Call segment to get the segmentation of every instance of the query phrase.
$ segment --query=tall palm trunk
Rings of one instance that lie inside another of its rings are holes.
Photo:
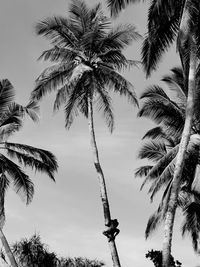
[[[7,256],[9,260],[12,267],[18,267],[17,263],[13,254],[6,238],[1,228],[0,229],[0,238],[3,246],[5,250]]]
[[[111,217],[108,199],[105,181],[104,175],[101,167],[99,159],[97,146],[95,138],[94,126],[93,117],[93,110],[92,101],[91,97],[88,97],[88,120],[89,130],[91,141],[91,146],[94,160],[94,164],[98,177],[100,189],[101,199],[103,207],[104,216],[105,226],[109,225],[111,221]],[[113,266],[118,267],[120,267],[120,263],[118,254],[114,239],[110,240],[108,236],[108,241],[112,258],[113,264]]]
[[[197,66],[195,49],[192,48],[190,54],[190,64],[188,84],[188,95],[187,99],[186,110],[185,123],[177,156],[172,185],[170,199],[168,205],[168,209],[166,215],[164,229],[163,254],[163,267],[170,267],[169,263],[171,251],[172,237],[173,231],[173,227],[177,204],[177,198],[179,190],[180,181],[182,174],[187,147],[190,137],[191,130],[194,112],[194,102],[195,88],[195,84],[196,64]]]

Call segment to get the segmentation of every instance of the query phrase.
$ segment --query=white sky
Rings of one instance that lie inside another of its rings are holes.
[[[4,231],[10,242],[16,241],[23,237],[29,237],[35,232],[40,233],[42,240],[48,244],[52,250],[63,256],[83,256],[103,260],[108,267],[112,265],[106,239],[101,233],[103,229],[103,216],[97,179],[93,166],[86,120],[82,116],[76,120],[70,131],[66,131],[64,127],[64,116],[62,110],[56,115],[52,115],[52,110],[54,95],[44,99],[41,105],[41,119],[38,125],[26,120],[23,130],[14,137],[13,141],[34,145],[51,151],[57,156],[59,163],[59,170],[56,176],[56,185],[43,175],[32,175],[35,185],[35,194],[33,202],[27,208],[13,192],[9,191],[6,201],[6,213],[7,219]],[[145,253],[150,249],[162,249],[162,231],[158,232],[147,241],[145,241],[144,232],[147,220],[157,205],[150,204],[145,192],[139,192],[141,181],[134,179],[134,169],[143,164],[137,158],[137,152],[141,144],[141,138],[145,132],[152,124],[146,120],[136,118],[137,109],[129,105],[126,100],[113,96],[116,125],[114,133],[111,135],[100,115],[96,113],[96,132],[101,160],[107,183],[112,217],[119,219],[121,233],[116,239],[122,266],[148,267],[153,265],[149,260],[145,259]],[[11,81],[16,89],[17,101],[25,105],[34,86],[34,81],[46,65],[36,60],[43,51],[49,47],[48,41],[34,34],[34,25],[40,20],[56,14],[61,15],[67,14],[67,8],[69,1],[63,0],[0,0],[0,79],[7,78]],[[136,68],[125,75],[135,86],[138,97],[146,86],[153,83],[157,83],[162,75],[168,73],[168,70],[178,62],[174,52],[169,52],[159,66],[159,70],[153,75],[151,79],[146,81],[142,71]],[[183,263],[183,267],[196,266],[200,260],[195,256],[189,239],[182,240],[179,229],[181,225],[176,225],[174,238],[173,255]],[[147,8],[144,3],[127,8],[115,22],[134,23],[142,35],[145,31]],[[127,56],[132,59],[140,60],[140,43],[130,47],[126,52]],[[90,5],[98,1],[87,0]]]

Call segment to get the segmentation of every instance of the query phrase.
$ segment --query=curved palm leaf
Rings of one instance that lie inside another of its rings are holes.
[[[141,0],[107,0],[107,4],[110,10],[111,14],[111,16],[112,16],[116,17],[121,10],[125,9],[128,4],[139,2]]]

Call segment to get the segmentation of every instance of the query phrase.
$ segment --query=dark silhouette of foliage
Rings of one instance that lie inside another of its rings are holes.
[[[147,258],[148,258],[153,262],[155,267],[162,267],[162,251],[152,250],[151,251],[147,251],[149,252],[144,256]],[[181,267],[182,265],[183,264],[178,261],[179,260],[174,260],[174,258],[171,254],[170,261],[170,267]]]
[[[24,238],[20,240],[20,241],[13,244],[12,249],[20,267],[76,267],[100,267],[104,266],[104,263],[100,261],[96,260],[92,260],[82,257],[73,257],[75,258],[67,257],[68,258],[62,257],[58,257],[56,253],[49,250],[48,246],[41,241],[41,239],[40,235],[36,234],[35,233],[32,237],[28,238]],[[3,252],[2,251],[1,255],[5,260],[5,256]]]

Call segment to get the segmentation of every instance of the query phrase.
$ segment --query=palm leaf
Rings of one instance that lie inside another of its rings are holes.
[[[15,95],[14,89],[12,85],[9,81],[8,79],[4,79],[0,81],[0,111],[1,113],[6,111],[8,106],[9,106],[14,99],[14,95]]]
[[[133,85],[129,82],[122,76],[118,73],[106,65],[101,64],[99,67],[98,72],[99,70],[99,77],[104,80],[105,85],[107,85],[110,90],[113,90],[121,95],[123,95],[127,97],[130,102],[136,105],[138,105],[138,104],[135,92],[133,88]]]
[[[198,203],[192,202],[185,208],[184,212],[185,218],[182,227],[182,235],[185,235],[187,231],[191,236],[192,240],[194,249],[196,252],[198,249],[198,243],[200,228],[200,204]]]
[[[37,23],[35,28],[38,35],[42,35],[46,37],[51,41],[53,45],[61,46],[63,47],[68,46],[71,48],[75,48],[76,46],[78,36],[75,35],[75,31],[73,25],[73,23],[67,19],[60,16],[57,16],[52,18],[48,18],[38,23]]]
[[[110,8],[111,16],[116,17],[121,10],[125,9],[128,4],[139,2],[141,0],[107,0],[107,3],[109,10]]]
[[[150,5],[148,16],[148,34],[145,38],[142,49],[142,60],[145,71],[148,77],[154,69],[155,70],[158,62],[161,58],[163,54],[169,47],[173,42],[178,32],[181,8],[181,4],[180,1],[174,1],[173,6],[169,6],[167,0],[166,6],[164,1],[162,1],[163,5],[157,5],[157,0],[153,0]],[[172,1],[171,2],[172,5]]]
[[[151,141],[145,143],[140,150],[138,154],[138,158],[143,159],[148,159],[156,162],[162,158],[162,157],[166,155],[166,153],[167,153],[165,144],[162,142],[155,141],[151,140]]]
[[[136,169],[135,172],[135,177],[142,177],[147,175],[152,168],[154,166],[150,165],[144,165],[146,166],[142,166]]]
[[[19,166],[10,160],[6,157],[4,155],[0,154],[0,159],[1,165],[5,170],[8,174],[13,183],[15,189],[18,194],[22,194],[23,195],[21,196],[26,198],[26,202],[28,205],[31,201],[33,197],[34,191],[34,187],[32,182],[28,175],[25,174]]]
[[[113,131],[114,127],[114,117],[112,109],[111,100],[111,99],[107,92],[102,88],[98,86],[98,95],[97,102],[98,108],[99,110],[103,110],[103,114],[106,120],[107,125],[111,132]]]
[[[35,88],[32,92],[31,97],[31,101],[35,101],[39,100],[47,94],[64,86],[65,83],[67,78],[69,77],[72,72],[74,67],[72,63],[67,65],[63,63],[64,64],[59,64],[55,66],[47,68],[40,76],[37,80]]]
[[[46,150],[23,144],[7,142],[5,142],[5,148],[9,150],[12,150],[17,153],[19,152],[18,156],[19,154],[19,157],[21,152],[24,157],[27,155],[31,157],[30,158],[33,156],[37,161],[38,159],[40,163],[41,161],[48,169],[49,173],[48,173],[51,178],[54,179],[54,174],[57,170],[58,166],[56,158],[52,153]],[[34,166],[36,168],[37,166],[38,165]]]

